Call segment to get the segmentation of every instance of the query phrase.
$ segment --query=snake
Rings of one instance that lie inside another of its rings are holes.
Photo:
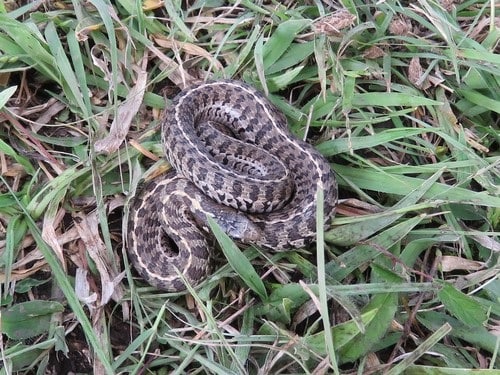
[[[161,140],[165,157],[173,168],[163,175],[148,182],[130,202],[127,231],[127,249],[131,263],[145,281],[156,288],[170,292],[185,291],[187,283],[194,287],[206,279],[212,269],[211,260],[216,242],[209,228],[208,217],[212,218],[234,241],[243,245],[252,245],[278,252],[306,246],[316,239],[316,218],[318,191],[323,190],[323,231],[327,228],[335,213],[338,192],[335,175],[328,161],[311,145],[293,135],[289,129],[286,117],[264,94],[247,83],[225,79],[195,84],[181,91],[166,108],[161,117]]]

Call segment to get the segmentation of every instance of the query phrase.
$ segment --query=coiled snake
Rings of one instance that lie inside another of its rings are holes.
[[[249,243],[279,251],[301,247],[314,240],[316,231],[316,195],[319,188],[324,190],[324,217],[327,222],[333,216],[337,199],[337,189],[334,175],[328,163],[312,146],[296,138],[289,132],[285,117],[260,92],[240,81],[222,80],[195,85],[181,92],[164,112],[162,119],[162,140],[165,154],[176,171],[153,181],[146,185],[130,206],[127,246],[131,261],[142,277],[153,286],[169,291],[185,290],[185,284],[179,273],[192,285],[199,284],[210,270],[210,237],[206,216],[210,215],[232,238],[242,243]]]

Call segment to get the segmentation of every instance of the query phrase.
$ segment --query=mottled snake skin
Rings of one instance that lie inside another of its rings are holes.
[[[205,278],[210,268],[210,247],[213,241],[208,229],[206,216],[210,215],[234,239],[242,243],[253,244],[279,251],[301,247],[314,240],[316,231],[316,195],[319,188],[324,190],[324,214],[327,223],[334,214],[337,197],[337,189],[334,175],[328,163],[312,146],[296,138],[288,131],[286,119],[262,94],[247,84],[238,81],[224,80],[195,85],[181,92],[165,110],[162,121],[162,140],[166,156],[176,171],[150,182],[134,200],[130,208],[127,246],[131,261],[142,277],[153,286],[169,291],[179,291],[186,288],[180,274],[193,286]]]

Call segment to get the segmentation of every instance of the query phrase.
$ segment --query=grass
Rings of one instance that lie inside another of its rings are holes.
[[[331,373],[442,374],[497,373],[500,363],[499,197],[500,29],[499,6],[493,1],[343,2],[343,6],[327,1],[269,2],[176,1],[114,2],[113,6],[102,0],[87,2],[6,2],[0,5],[0,299],[0,373],[110,373],[321,374]],[[185,294],[164,294],[142,283],[130,267],[121,241],[129,200],[142,185],[142,178],[164,172],[158,125],[162,109],[184,84],[207,78],[239,78],[262,90],[288,117],[290,129],[300,137],[307,137],[330,162],[338,177],[341,201],[331,229],[319,234],[317,245],[298,251],[275,253],[252,247],[239,249],[213,225],[222,251],[216,253],[215,271],[200,287]]]

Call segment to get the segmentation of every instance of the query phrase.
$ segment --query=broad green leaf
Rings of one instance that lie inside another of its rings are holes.
[[[50,280],[51,279],[40,280],[28,277],[16,282],[15,289],[16,293],[26,293],[30,291],[34,287],[42,285],[49,282]]]
[[[85,113],[84,109],[85,107],[81,90],[80,89],[80,84],[77,79],[66,54],[55,26],[53,22],[49,22],[45,29],[45,36],[50,50],[56,61],[55,62],[61,74],[61,83],[68,100],[71,105],[77,105],[80,110]]]
[[[90,92],[87,81],[87,75],[85,69],[84,62],[84,58],[80,49],[80,46],[77,40],[76,33],[73,31],[67,35],[67,41],[71,58],[71,64],[74,68],[74,77],[79,85],[79,91],[74,91],[81,93],[82,99],[86,107],[81,109],[85,117],[90,117],[92,114],[92,108],[91,99],[92,95]],[[70,70],[69,75],[73,78],[73,71]]]
[[[413,267],[420,254],[424,251],[428,249],[433,245],[436,244],[454,242],[459,238],[457,234],[442,234],[444,235],[430,237],[420,238],[407,243],[403,250],[399,256],[402,263],[411,268]]]
[[[481,304],[476,301],[472,298],[458,290],[450,284],[442,281],[442,287],[438,292],[438,297],[448,311],[463,323],[471,327],[478,326],[482,326],[487,319],[488,318],[486,313],[482,308]]]
[[[9,285],[12,270],[12,266],[15,261],[15,257],[17,254],[17,250],[20,242],[26,237],[27,227],[26,223],[23,219],[22,215],[17,215],[10,218],[5,235],[5,246],[3,251],[0,256],[0,266],[3,266],[2,273],[4,275],[0,275],[0,280],[6,283],[3,285]]]
[[[88,173],[88,168],[83,168],[79,169],[75,168],[69,168],[52,180],[41,189],[38,193],[30,202],[27,207],[28,211],[32,214],[34,218],[39,218],[45,211],[48,205],[56,199],[62,200],[70,187],[71,184],[75,179]]]
[[[355,82],[356,82],[355,78],[350,76],[346,76],[344,80],[344,84],[342,90],[342,99],[341,106],[343,115],[346,115],[352,110],[354,97],[359,94],[355,93]]]
[[[16,373],[19,371],[21,373],[26,373],[21,370],[26,370],[29,366],[35,364],[38,358],[38,361],[43,353],[47,353],[47,349],[50,349],[50,346],[43,343],[39,343],[41,344],[31,345],[17,344],[11,347],[5,348],[3,355],[6,360],[10,364],[12,372],[2,372],[5,368],[0,367],[0,375]]]
[[[372,349],[372,348],[387,332],[393,319],[398,307],[398,293],[377,294],[363,310],[367,312],[373,311],[377,312],[366,326],[364,334],[360,334],[355,337],[340,350],[338,351],[340,363],[352,362],[360,358]]]
[[[294,302],[292,308],[298,308],[310,298],[308,294],[304,290],[302,286],[296,283],[291,283],[287,284],[278,284],[273,291],[269,297],[269,303],[276,303],[281,301],[284,299],[289,299]]]
[[[313,54],[315,42],[310,41],[303,43],[292,43],[286,52],[282,55],[280,59],[266,70],[266,74],[270,75],[281,72],[294,67],[295,65],[303,63],[308,58]]]
[[[288,70],[282,74],[273,77],[268,80],[268,88],[270,92],[275,92],[284,88],[288,87],[294,80],[304,67],[298,66],[294,68],[289,70]]]
[[[492,63],[495,68],[497,69],[497,73],[500,74],[500,58],[499,54],[492,51],[488,51],[478,44],[476,46],[481,47],[476,49],[464,48],[461,49],[460,52],[463,58],[484,62],[484,61]]]
[[[494,333],[490,332],[483,326],[479,326],[469,327],[458,320],[444,313],[436,311],[424,311],[417,314],[418,321],[431,331],[434,331],[447,322],[451,325],[453,329],[449,334],[451,336],[456,337],[469,343],[475,346],[486,350],[492,353],[496,350],[498,338]]]
[[[327,291],[329,295],[335,298],[336,295],[351,296],[358,296],[370,294],[386,294],[387,292],[396,293],[394,292],[403,293],[413,293],[434,292],[437,286],[433,283],[418,283],[416,282],[400,283],[398,278],[389,285],[387,282],[366,283],[350,285],[327,285]]]
[[[172,26],[177,32],[181,32],[184,40],[191,42],[195,40],[195,38],[190,29],[184,22],[185,15],[181,13],[183,12],[179,6],[177,10],[174,4],[176,4],[179,2],[170,1],[166,1],[163,3],[169,15]]]
[[[234,55],[234,61],[229,61],[224,71],[218,74],[224,73],[228,77],[233,77],[238,70],[241,69],[251,52],[255,48],[255,44],[259,36],[261,29],[259,24],[255,24],[252,30],[251,34],[248,34],[247,41],[243,47],[235,57]],[[240,25],[236,22],[228,31],[224,37],[223,41],[220,45],[220,50],[224,45],[224,40],[229,39],[229,36],[232,35],[233,28],[235,29]],[[240,20],[241,23],[246,22],[249,17],[243,16]],[[218,77],[217,72],[214,78]],[[218,49],[217,53],[218,55],[220,51]]]
[[[340,255],[334,260],[327,264],[327,274],[335,280],[340,281],[348,275],[354,270],[364,264],[371,261],[375,258],[380,255],[380,248],[387,249],[397,243],[411,231],[425,217],[417,216],[397,224],[389,228],[371,239],[369,244],[363,244],[354,247]]]
[[[358,335],[361,333],[356,322],[352,320],[336,325],[331,329],[335,347],[336,350],[342,352],[342,349]],[[304,338],[303,342],[318,355],[326,355],[325,338],[325,332],[322,331],[318,333]],[[365,312],[361,316],[362,323],[367,327],[376,317],[378,312],[376,308]],[[342,358],[340,358],[341,362]]]
[[[239,328],[240,336],[238,337],[238,341],[234,350],[235,355],[240,363],[244,363],[248,360],[252,347],[248,343],[247,338],[251,336],[254,332],[254,327],[256,323],[255,318],[255,313],[253,309],[247,309],[243,312],[243,316],[241,320],[241,327]],[[238,369],[237,364],[233,362],[231,366],[231,370],[233,370],[236,374]]]
[[[325,248],[324,231],[319,229],[316,234],[316,256],[318,280],[318,310],[320,314],[324,329],[324,336],[327,356],[329,357],[329,366],[331,366],[335,374],[339,373],[337,361],[337,355],[331,328],[331,319],[326,288],[326,281],[327,277],[326,272]],[[322,228],[324,222],[324,193],[323,189],[319,189],[316,194],[316,200],[317,204],[316,211],[316,228]],[[350,301],[346,301],[349,307],[353,305]]]
[[[111,61],[112,82],[108,83],[107,89],[109,90],[110,86],[113,90],[113,103],[116,103],[118,95],[116,88],[118,84],[118,71],[120,70],[118,64],[118,53],[119,49],[117,45],[116,34],[111,12],[115,12],[113,8],[110,8],[110,4],[102,0],[91,0],[90,2],[95,6],[99,13],[99,15],[102,20],[105,27],[109,43],[109,49]]]
[[[279,60],[291,45],[298,34],[301,31],[311,23],[311,20],[301,19],[291,19],[280,24],[272,34],[263,47],[263,57],[264,67],[266,70],[269,68]]]
[[[57,302],[35,300],[37,301],[29,301],[16,304],[6,309],[1,310],[1,322],[2,332],[8,335],[11,339],[18,340],[29,338],[48,332],[53,313],[64,311],[64,306]]]
[[[279,322],[287,325],[291,323],[292,313],[295,303],[293,299],[284,297],[281,301],[271,302],[266,302],[264,306],[256,309],[256,314],[264,316],[271,321],[275,322]]]

